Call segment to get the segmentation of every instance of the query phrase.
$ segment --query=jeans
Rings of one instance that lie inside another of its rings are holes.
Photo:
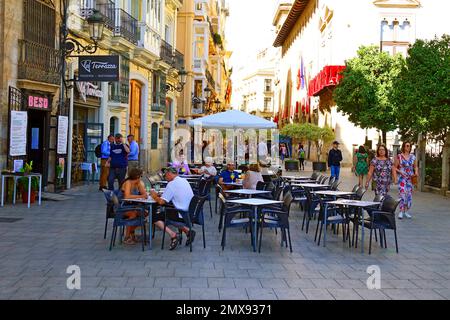
[[[110,168],[108,180],[108,189],[110,190],[114,190],[114,183],[116,179],[116,177],[119,183],[119,188],[125,180],[127,172],[127,168]]]
[[[340,166],[332,166],[330,167],[331,171],[331,176],[336,178],[336,180],[339,180],[340,168]]]

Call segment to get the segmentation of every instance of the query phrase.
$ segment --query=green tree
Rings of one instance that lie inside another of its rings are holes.
[[[429,138],[436,139],[444,144],[442,155],[442,188],[448,191],[449,179],[450,133],[450,35],[445,35],[440,38],[436,38],[428,41],[418,40],[409,48],[407,60],[394,84],[394,89],[392,93],[392,101],[396,104],[399,128],[404,137],[416,137],[420,133]]]
[[[383,141],[386,142],[386,132],[391,131],[397,128],[397,119],[395,107],[390,98],[393,87],[393,80],[397,78],[404,64],[404,59],[400,54],[392,56],[385,52],[380,52],[379,47],[375,46],[362,46],[357,53],[357,57],[351,59],[346,62],[346,68],[343,72],[343,79],[335,89],[333,97],[338,106],[338,110],[348,116],[350,121],[364,129],[369,128],[375,128],[381,131],[383,135]]]
[[[303,123],[301,124],[289,124],[282,128],[280,132],[283,135],[291,137],[299,140],[303,142],[306,141],[310,141],[314,143],[316,147],[317,153],[317,157],[318,161],[320,161],[324,145],[329,143],[336,137],[333,131],[329,126],[324,127],[320,127],[314,124],[308,123]]]

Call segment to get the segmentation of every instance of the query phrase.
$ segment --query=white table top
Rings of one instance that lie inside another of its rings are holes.
[[[26,174],[16,173],[0,173],[0,176],[7,177],[19,177],[17,178],[26,177],[39,177],[43,175],[39,173],[30,173]]]
[[[146,204],[153,204],[157,202],[152,198],[150,197],[146,199],[143,198],[139,199],[124,199],[121,201],[126,202],[130,202]]]
[[[238,183],[236,182],[232,183],[222,183],[225,185],[239,186],[243,186],[243,183],[241,182]]]
[[[310,180],[311,178],[312,177],[298,176],[282,176],[282,178],[292,180]]]
[[[202,177],[202,175],[179,175],[179,177],[189,179],[194,179],[194,178],[196,179]]]
[[[321,184],[307,183],[298,183],[300,184],[296,184],[299,186],[309,188],[328,188],[331,186],[324,184],[326,185]]]
[[[341,199],[339,200],[328,202],[329,204],[342,205],[346,205],[358,207],[367,207],[376,206],[380,204],[382,202],[363,201],[357,200],[353,200]]]
[[[264,199],[253,198],[249,199],[231,200],[227,201],[229,203],[233,203],[246,205],[255,206],[261,206],[275,204],[280,204],[284,202],[280,201],[270,200]]]
[[[290,185],[295,186],[297,186],[305,184],[317,184],[315,180],[303,180],[301,181],[292,181],[291,180]]]
[[[242,194],[249,195],[266,194],[271,193],[271,191],[258,190],[248,189],[240,189],[238,190],[227,190],[224,192],[229,193]]]
[[[314,191],[313,193],[320,195],[340,196],[347,195],[351,195],[356,193],[349,191],[334,191],[328,190],[326,191]]]

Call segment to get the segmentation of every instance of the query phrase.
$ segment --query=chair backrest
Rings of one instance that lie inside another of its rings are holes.
[[[328,181],[328,177],[324,176],[322,179],[321,184],[324,184],[325,186],[327,179]]]
[[[356,200],[361,200],[366,192],[367,190],[363,187],[359,187],[357,191],[356,190],[356,194],[355,196]]]
[[[386,195],[383,200],[381,204],[381,211],[389,212],[390,213],[394,214],[400,201],[399,200],[395,200],[392,196],[388,195]]]
[[[203,219],[201,219],[201,215],[203,208],[203,206],[206,200],[206,197],[197,195],[194,195],[194,196],[191,200],[189,207],[189,215],[191,219],[191,222],[194,223],[202,225],[203,223]]]
[[[140,179],[142,180],[144,184],[146,189],[151,188],[152,188],[152,183],[150,179],[147,175],[142,175],[144,176]]]
[[[317,177],[319,178],[315,179],[317,180],[315,181],[319,184],[321,184],[321,182],[324,177],[325,176],[321,175]]]
[[[311,180],[315,180],[321,175],[317,172],[313,172],[311,176]]]
[[[354,186],[352,190],[353,193],[356,193],[359,188],[359,185],[358,184]]]
[[[266,183],[264,182],[258,181],[256,186],[256,190],[261,190],[259,191],[265,190],[266,186]]]
[[[379,194],[375,195],[375,196],[373,200],[373,202],[383,202],[384,196],[380,194]]]
[[[341,183],[340,181],[336,180],[336,182],[335,180],[331,186],[331,190],[333,191],[337,191],[338,187]]]
[[[283,211],[287,212],[288,216],[290,211],[290,210],[292,202],[293,202],[293,196],[291,192],[287,192],[287,193],[283,195]]]
[[[114,206],[114,207],[118,208],[116,207],[120,207],[120,202],[118,197],[113,191],[111,198],[112,202]]]
[[[332,186],[336,180],[336,177],[332,176],[329,178],[329,185]]]
[[[281,186],[277,186],[275,190],[273,191],[272,196],[273,194],[273,199],[277,201],[279,200],[282,192],[283,192],[284,188]]]

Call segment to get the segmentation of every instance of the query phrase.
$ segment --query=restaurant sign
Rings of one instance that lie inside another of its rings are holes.
[[[33,109],[45,110],[45,111],[49,110],[49,98],[40,96],[29,95],[27,101],[27,107]]]
[[[77,82],[77,88],[81,98],[82,98],[84,102],[87,102],[87,97],[90,97],[103,98],[103,91],[99,89],[99,87],[90,82]]]
[[[79,73],[77,81],[105,82],[115,81],[119,81],[119,71],[120,67],[119,56],[79,56],[79,67],[78,71]]]

